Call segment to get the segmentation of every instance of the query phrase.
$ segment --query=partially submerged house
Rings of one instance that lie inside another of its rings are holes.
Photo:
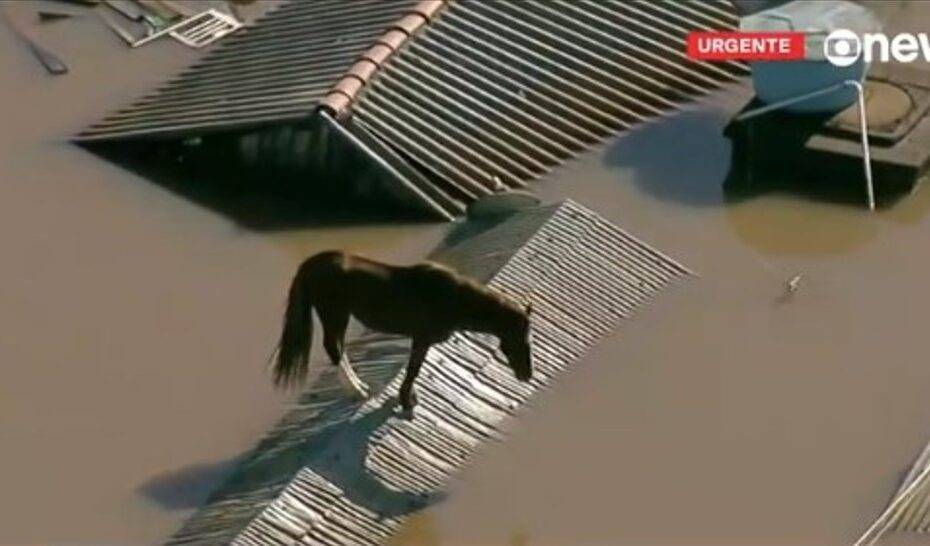
[[[688,59],[681,44],[690,30],[734,29],[738,18],[727,0],[664,3],[615,1],[515,2],[360,0],[347,4],[338,0],[285,2],[242,31],[225,39],[203,58],[153,92],[104,118],[74,138],[84,144],[148,140],[187,141],[234,136],[242,160],[255,164],[283,166],[309,173],[336,172],[349,193],[362,198],[372,193],[433,218],[450,219],[464,212],[466,205],[485,195],[521,188],[571,158],[619,132],[681,108],[691,100],[747,74],[742,63],[698,63]]]

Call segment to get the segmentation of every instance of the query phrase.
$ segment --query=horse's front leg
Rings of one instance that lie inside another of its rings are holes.
[[[357,398],[364,399],[368,397],[370,392],[368,385],[358,377],[351,365],[344,351],[344,338],[349,318],[348,314],[332,313],[319,313],[324,327],[324,347],[334,366],[338,366],[339,370],[338,376],[341,383],[348,392]]]
[[[413,408],[417,402],[414,390],[414,382],[419,372],[423,362],[430,347],[431,343],[414,339],[411,350],[410,358],[399,394],[399,400],[404,412],[408,417],[412,417]]]

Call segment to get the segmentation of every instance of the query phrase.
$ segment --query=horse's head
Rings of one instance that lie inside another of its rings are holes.
[[[531,311],[531,306],[518,307],[509,314],[507,326],[500,335],[500,347],[515,375],[521,381],[528,381],[532,375],[532,358],[529,340],[530,326],[529,316]]]

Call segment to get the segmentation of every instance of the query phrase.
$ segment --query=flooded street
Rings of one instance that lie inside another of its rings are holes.
[[[700,275],[662,296],[588,355],[554,390],[533,400],[507,442],[485,449],[454,487],[448,500],[415,516],[395,543],[413,546],[616,544],[747,544],[850,545],[878,514],[929,437],[927,338],[930,220],[928,187],[879,212],[777,192],[734,201],[723,190],[731,153],[721,128],[750,95],[737,86],[677,115],[640,128],[559,169],[535,187],[546,203],[572,197],[678,260]],[[158,544],[166,539],[285,410],[289,395],[273,392],[265,367],[278,331],[287,282],[302,257],[326,248],[344,248],[386,261],[407,262],[423,256],[441,240],[447,226],[414,224],[324,225],[255,232],[67,142],[67,137],[191,61],[193,54],[175,43],[157,43],[130,53],[92,16],[42,28],[41,43],[71,63],[71,74],[52,79],[0,25],[0,67],[6,76],[0,90],[0,363],[0,544]],[[798,293],[786,298],[786,281],[801,274]],[[10,7],[11,18],[24,22],[26,10]],[[883,544],[917,544],[891,538]]]

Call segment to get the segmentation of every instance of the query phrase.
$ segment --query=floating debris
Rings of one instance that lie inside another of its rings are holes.
[[[178,4],[171,3],[167,4],[148,2],[133,3],[126,0],[106,0],[106,5],[128,19],[144,26],[145,30],[145,37],[138,38],[126,28],[121,27],[114,21],[101,14],[108,26],[133,48],[139,47],[168,34],[188,47],[201,48],[241,28],[243,24],[234,17],[214,9],[199,12],[195,12]]]
[[[67,12],[47,10],[42,10],[37,13],[38,18],[40,23],[48,23],[60,21],[75,17],[76,14]]]
[[[792,295],[798,291],[800,287],[800,284],[803,278],[803,274],[797,274],[789,279],[786,283],[786,295]]]
[[[12,21],[4,10],[0,6],[0,17],[10,28],[16,37],[28,47],[33,54],[51,75],[59,75],[66,74],[69,70],[66,64],[56,55],[44,48],[40,46],[22,32]]]
[[[101,19],[106,25],[109,28],[130,46],[140,39],[133,35],[129,30],[122,26],[114,20],[104,11],[97,11]]]
[[[190,47],[197,48],[203,47],[244,26],[240,21],[232,16],[211,9],[198,15],[193,16],[176,25],[170,33],[172,37]]]
[[[142,38],[130,44],[133,48],[139,47],[165,35],[169,35],[189,47],[198,48],[205,46],[241,28],[243,24],[231,16],[212,9],[210,9],[171,25],[160,28]],[[151,16],[146,15],[146,20],[150,21]],[[149,22],[150,26],[155,27],[153,23]]]

